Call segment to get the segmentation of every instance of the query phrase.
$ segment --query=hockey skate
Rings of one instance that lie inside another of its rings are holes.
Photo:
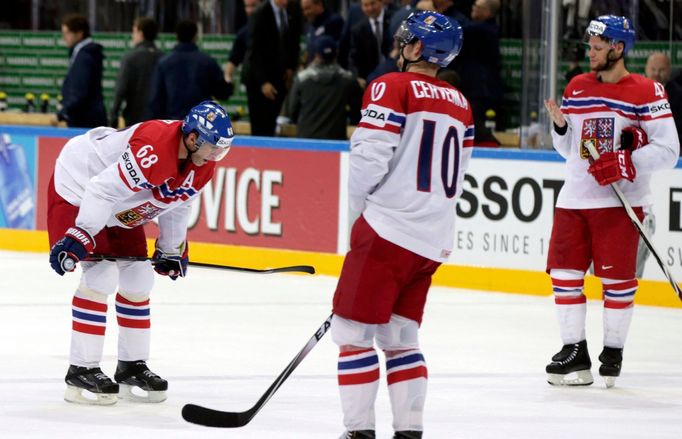
[[[119,361],[114,378],[120,385],[119,397],[133,401],[142,402],[158,403],[167,400],[166,391],[168,387],[167,381],[150,371],[146,364],[143,360],[136,361]],[[141,389],[143,394],[133,393],[135,388]]]
[[[376,439],[375,430],[358,430],[356,431],[347,431],[342,434],[338,439]]]
[[[421,439],[422,437],[423,432],[421,431],[396,431],[394,437],[393,435],[393,439]]]
[[[119,385],[113,382],[108,376],[103,373],[99,367],[93,368],[89,368],[70,365],[65,380],[67,387],[64,397],[66,401],[74,403],[97,405],[111,405],[117,403],[117,395],[119,391]],[[85,396],[82,391],[86,391]]]
[[[546,366],[546,371],[548,375],[548,383],[552,385],[579,386],[589,385],[593,383],[593,377],[590,370],[592,364],[588,354],[586,339],[577,343],[564,345],[560,352],[559,352],[552,357],[552,362]]]
[[[602,363],[599,369],[599,373],[603,378],[607,388],[612,388],[615,384],[615,380],[620,374],[622,362],[622,358],[623,348],[615,348],[605,347],[599,357],[600,362]]]

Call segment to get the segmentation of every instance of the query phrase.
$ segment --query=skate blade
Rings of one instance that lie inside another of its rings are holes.
[[[615,382],[617,377],[607,376],[602,376],[602,379],[603,377],[607,389],[612,388],[615,386]]]
[[[584,386],[591,385],[594,381],[593,377],[590,370],[586,369],[587,370],[582,370],[563,375],[559,374],[547,374],[547,380],[549,384],[559,386]]]
[[[120,398],[135,402],[150,403],[159,403],[165,401],[167,397],[166,391],[146,391],[136,386],[133,386],[126,384],[119,383],[119,398]]]
[[[67,385],[64,397],[65,401],[78,404],[97,405],[103,405],[103,406],[115,404],[118,400],[117,395],[110,393],[93,393],[81,388],[75,386]]]

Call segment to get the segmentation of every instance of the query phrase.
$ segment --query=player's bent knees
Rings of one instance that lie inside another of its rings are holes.
[[[374,337],[376,329],[376,325],[362,323],[352,320],[343,318],[335,315],[332,320],[331,329],[332,341],[345,351],[365,349],[373,347]]]
[[[127,299],[136,302],[148,299],[154,283],[154,272],[149,261],[127,261],[118,263],[119,273],[119,293]]]
[[[419,347],[418,335],[419,324],[415,321],[393,313],[389,322],[390,323],[378,325],[376,333],[376,338],[377,344],[388,356],[393,355],[406,350],[415,349]]]
[[[90,298],[96,301],[102,302],[106,302],[106,296],[113,294],[117,290],[118,282],[118,270],[115,263],[110,261],[95,262],[97,263],[85,262],[82,264],[83,272],[78,289],[81,296]]]

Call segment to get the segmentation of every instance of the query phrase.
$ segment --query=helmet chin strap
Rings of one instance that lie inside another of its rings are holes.
[[[195,149],[196,150],[191,150],[188,146],[185,139],[187,138],[184,135],[182,139],[183,143],[184,147],[185,147],[189,154],[188,158],[192,158],[190,157],[195,153],[199,151],[200,147],[200,146]]]
[[[420,59],[412,60],[408,60],[404,54],[404,50],[406,46],[407,45],[402,45],[401,49],[400,50],[400,54],[403,58],[403,62],[401,72],[406,72],[409,65],[409,64],[413,64],[418,62],[422,60]]]

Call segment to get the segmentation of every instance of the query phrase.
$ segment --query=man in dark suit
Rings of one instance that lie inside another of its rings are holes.
[[[361,81],[361,85],[365,85],[367,76],[388,56],[392,47],[392,36],[389,31],[390,18],[381,0],[361,0],[361,7],[365,17],[350,30],[350,45],[349,66]]]
[[[148,110],[148,98],[155,67],[158,61],[163,54],[156,46],[154,42],[157,36],[158,26],[152,18],[146,17],[139,17],[134,22],[132,32],[133,49],[121,58],[119,71],[116,82],[114,97],[110,120],[110,126],[118,129],[119,115],[122,106],[124,102],[123,116],[126,127],[147,120]]]
[[[64,18],[62,25],[62,36],[69,50],[69,67],[65,78],[62,84],[63,107],[57,114],[57,121],[65,121],[69,127],[80,127],[91,128],[106,125],[107,120],[102,91],[102,78],[104,54],[102,46],[91,39],[89,23],[83,15],[71,15]]]
[[[297,2],[285,0],[269,0],[262,3],[249,18],[249,38],[247,44],[247,51],[242,71],[242,83],[246,85],[252,135],[273,136],[276,128],[276,120],[298,64],[299,56],[299,43],[302,30],[302,17],[300,7]]]
[[[200,51],[196,43],[198,29],[196,23],[188,20],[179,21],[176,27],[176,35],[178,42],[171,53],[165,55],[158,61],[152,83],[149,106],[151,119],[169,119],[182,120],[191,108],[206,100],[221,99],[226,100],[231,96],[233,89],[232,84],[226,82],[221,68],[215,59]]]

